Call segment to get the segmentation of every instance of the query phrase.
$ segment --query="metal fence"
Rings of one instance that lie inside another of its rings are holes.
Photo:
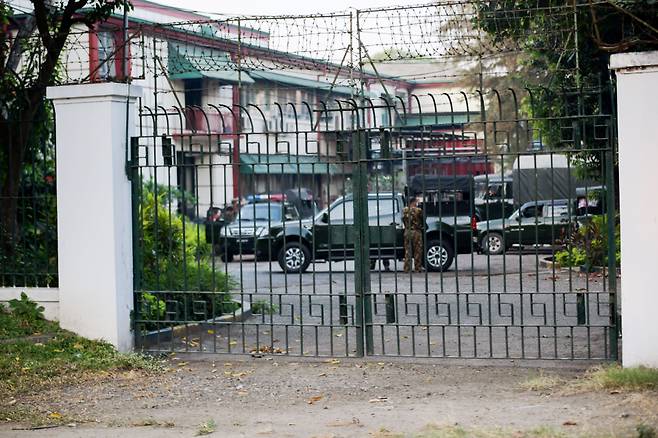
[[[567,105],[568,99],[601,99],[595,90],[559,95],[567,109],[558,116],[537,115],[531,91],[493,90],[488,92],[411,95],[408,100],[339,97],[330,101],[174,108],[142,107],[140,135],[132,139],[130,172],[133,184],[135,252],[135,326],[138,345],[147,350],[318,356],[398,356],[548,359],[616,359],[617,353],[618,234],[615,201],[615,122],[602,104],[596,114],[582,114],[583,105]],[[435,108],[427,118],[422,115],[427,106]]]
[[[56,153],[54,143],[47,138],[27,145],[16,193],[4,192],[0,194],[0,203],[4,220],[0,223],[0,287],[50,287],[57,286],[57,222],[55,165]],[[8,149],[0,155],[6,164],[9,161]],[[3,175],[7,175],[8,169],[3,165]]]

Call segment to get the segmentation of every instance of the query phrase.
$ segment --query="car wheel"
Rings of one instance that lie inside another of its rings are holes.
[[[283,271],[289,273],[298,273],[306,271],[310,263],[311,259],[310,252],[306,246],[300,242],[289,242],[279,251],[278,262]]]
[[[454,251],[449,243],[444,239],[439,240],[431,240],[427,242],[425,254],[425,261],[427,270],[432,271],[446,271],[452,265],[454,258]]]
[[[482,239],[481,244],[482,249],[485,254],[494,255],[499,255],[503,253],[505,249],[504,239],[502,235],[494,232],[490,232],[485,235]]]

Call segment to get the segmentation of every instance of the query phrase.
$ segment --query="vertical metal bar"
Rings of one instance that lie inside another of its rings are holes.
[[[133,137],[130,142],[130,160],[128,164],[130,173],[132,204],[132,231],[133,253],[133,284],[134,316],[133,321],[141,319],[141,312],[140,301],[136,292],[141,289],[142,262],[141,255],[142,255],[140,242],[141,238],[141,224],[139,211],[141,202],[140,195],[141,186],[142,182],[139,176],[139,159],[138,154],[139,142],[139,138]],[[139,332],[137,327],[133,324],[133,329],[139,338]]]
[[[354,192],[354,241],[355,263],[355,281],[357,324],[362,332],[358,334],[357,345],[357,351],[360,355],[373,353],[372,312],[370,291],[369,248],[367,200],[367,163],[365,159],[365,153],[367,146],[366,130],[357,130],[356,135],[357,142],[354,147],[356,166]],[[363,343],[365,338],[365,350]]]
[[[616,266],[616,240],[615,236],[616,226],[615,222],[616,218],[615,182],[614,169],[615,145],[615,137],[608,139],[609,145],[609,149],[606,153],[606,196],[608,244],[608,280],[610,324],[609,336],[610,354],[611,359],[618,360],[618,343],[619,327],[617,315],[617,289]]]

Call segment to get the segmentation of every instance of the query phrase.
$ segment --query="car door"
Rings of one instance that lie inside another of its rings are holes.
[[[540,244],[556,244],[557,241],[563,240],[566,234],[569,223],[569,206],[566,204],[560,204],[550,205],[551,204],[544,206],[539,226]]]
[[[369,198],[368,203],[370,254],[372,258],[380,258],[383,256],[392,256],[396,252],[398,230],[402,229],[401,208],[398,198],[390,196]]]
[[[541,214],[541,206],[534,204],[521,206],[517,216],[512,216],[505,224],[507,241],[511,244],[532,245],[537,241],[538,223],[539,219],[536,214]]]
[[[337,259],[350,258],[354,256],[354,200],[348,199],[333,205],[327,213],[327,223],[318,224],[313,228],[325,227],[325,230],[320,231],[320,235],[326,236],[322,243],[319,238],[317,232],[314,233],[318,247],[332,259]]]
[[[519,223],[521,240],[521,245],[533,245],[542,243],[541,228],[540,228],[543,222],[542,213],[543,209],[543,205],[536,204],[538,205],[529,205],[524,211]]]

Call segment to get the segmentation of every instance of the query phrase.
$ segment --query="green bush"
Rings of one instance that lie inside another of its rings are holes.
[[[8,309],[0,304],[0,339],[19,338],[36,334],[58,331],[58,324],[45,320],[43,314],[44,308],[37,303],[33,301],[23,292],[20,299],[13,299],[8,302]]]
[[[555,255],[555,262],[562,266],[569,267],[580,266],[586,263],[587,255],[582,249],[574,247],[561,251],[557,252]]]
[[[601,215],[592,217],[575,231],[567,241],[567,249],[555,253],[555,261],[562,266],[568,267],[583,266],[590,270],[594,267],[608,265],[608,254],[609,250],[608,241],[608,225],[606,216]],[[619,222],[617,219],[615,227],[615,262],[618,267],[620,261],[620,229]]]
[[[141,295],[138,321],[146,322],[145,328],[151,329],[159,326],[148,321],[159,321],[165,324],[177,321],[203,320],[213,318],[234,310],[235,306],[228,291],[232,285],[227,275],[213,266],[210,259],[211,251],[210,245],[206,243],[204,227],[191,221],[176,211],[174,201],[180,197],[180,192],[156,185],[151,181],[142,184],[141,202],[139,207],[140,227],[140,242],[141,280],[138,288],[143,291]]]

